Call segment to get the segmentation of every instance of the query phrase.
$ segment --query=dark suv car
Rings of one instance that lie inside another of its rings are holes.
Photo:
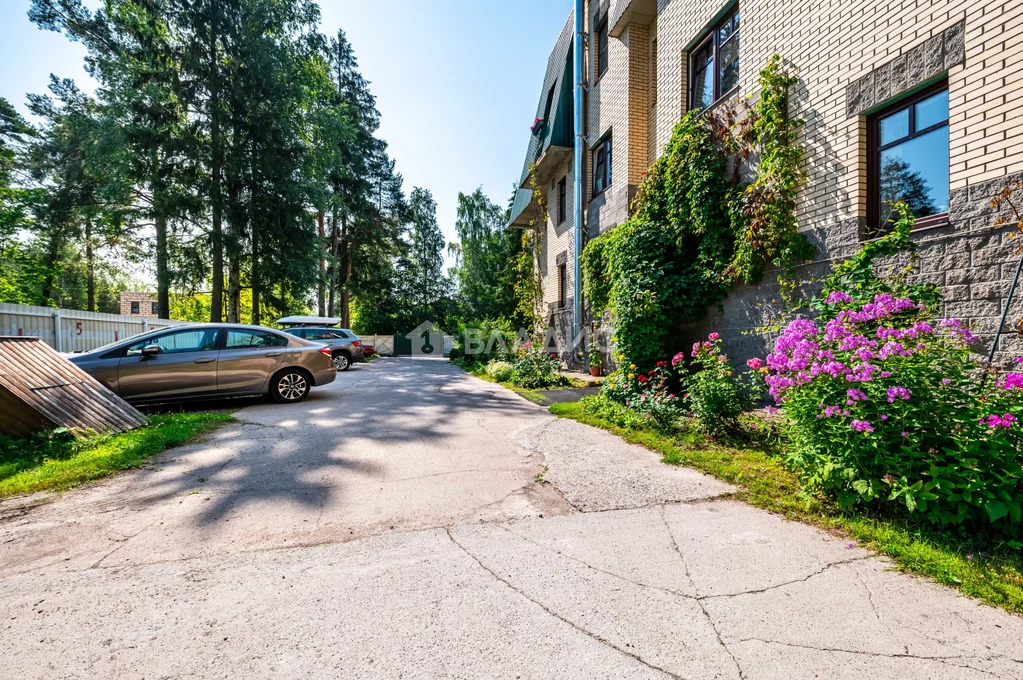
[[[284,332],[309,341],[325,344],[330,348],[336,371],[347,371],[353,363],[362,361],[364,357],[363,347],[358,337],[348,329],[343,329],[323,327],[295,326],[284,330]]]

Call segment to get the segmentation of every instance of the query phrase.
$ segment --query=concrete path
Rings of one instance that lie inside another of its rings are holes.
[[[400,678],[1023,678],[1023,620],[956,595],[953,591],[890,570],[890,564],[844,541],[728,499],[729,486],[690,471],[662,465],[654,454],[572,421],[558,421],[533,404],[438,360],[384,359],[356,367],[300,405],[285,408],[264,402],[241,410],[238,421],[196,444],[166,453],[145,469],[60,495],[0,502],[0,678]]]

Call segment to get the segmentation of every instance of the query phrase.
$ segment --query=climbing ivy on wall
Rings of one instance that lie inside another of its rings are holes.
[[[704,115],[691,113],[678,123],[664,152],[651,168],[638,193],[633,217],[587,245],[583,255],[584,291],[596,316],[609,307],[614,315],[614,339],[618,353],[623,353],[631,364],[650,365],[662,356],[677,321],[698,318],[706,306],[723,298],[728,286],[721,274],[728,266],[733,252],[734,237],[728,217],[731,198],[724,151],[715,140],[713,128]]]
[[[784,277],[795,260],[808,256],[808,243],[798,234],[795,216],[796,194],[802,180],[802,151],[795,141],[800,122],[788,119],[788,92],[797,82],[775,55],[760,74],[761,97],[740,122],[731,109],[719,114],[691,112],[677,124],[663,153],[652,166],[637,195],[633,217],[586,245],[582,261],[584,291],[595,317],[610,309],[613,314],[615,348],[631,363],[646,367],[665,357],[672,348],[672,336],[682,323],[699,319],[708,307],[722,300],[735,282],[751,283],[760,279],[768,262],[778,266]],[[744,165],[754,171],[753,179],[745,182],[738,168]]]
[[[794,263],[808,258],[812,254],[808,241],[799,233],[795,213],[797,194],[803,182],[802,162],[804,149],[797,143],[797,135],[804,122],[788,116],[788,97],[790,90],[798,84],[798,78],[784,69],[779,55],[773,55],[759,75],[760,96],[748,114],[727,138],[727,145],[743,162],[756,157],[753,180],[742,188],[738,201],[738,215],[732,216],[738,230],[734,257],[727,273],[731,279],[751,284],[760,280],[766,265],[771,264],[778,267],[783,278],[792,279]]]

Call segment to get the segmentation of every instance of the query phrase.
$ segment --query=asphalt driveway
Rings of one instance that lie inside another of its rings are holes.
[[[729,486],[691,471],[661,464],[654,455],[598,430],[556,418],[514,394],[437,360],[381,359],[352,369],[299,405],[252,404],[238,413],[239,422],[153,460],[149,467],[61,495],[0,502],[0,678],[130,677],[361,678],[633,678],[1016,678],[1023,677],[1023,619],[978,604],[934,584],[889,570],[889,563],[837,538],[727,499]]]

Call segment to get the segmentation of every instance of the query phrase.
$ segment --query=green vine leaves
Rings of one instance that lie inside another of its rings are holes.
[[[774,55],[759,75],[760,97],[742,117],[728,105],[715,112],[689,112],[676,126],[662,154],[651,167],[637,194],[632,218],[587,244],[582,261],[584,292],[596,317],[609,308],[614,317],[614,341],[629,363],[645,366],[668,354],[676,325],[701,318],[708,307],[723,300],[733,284],[759,282],[768,264],[779,267],[779,279],[792,281],[794,264],[812,255],[809,243],[799,233],[795,214],[798,191],[803,181],[803,151],[797,140],[802,122],[788,117],[788,94],[798,81]],[[754,178],[744,181],[742,168],[752,169]]]

